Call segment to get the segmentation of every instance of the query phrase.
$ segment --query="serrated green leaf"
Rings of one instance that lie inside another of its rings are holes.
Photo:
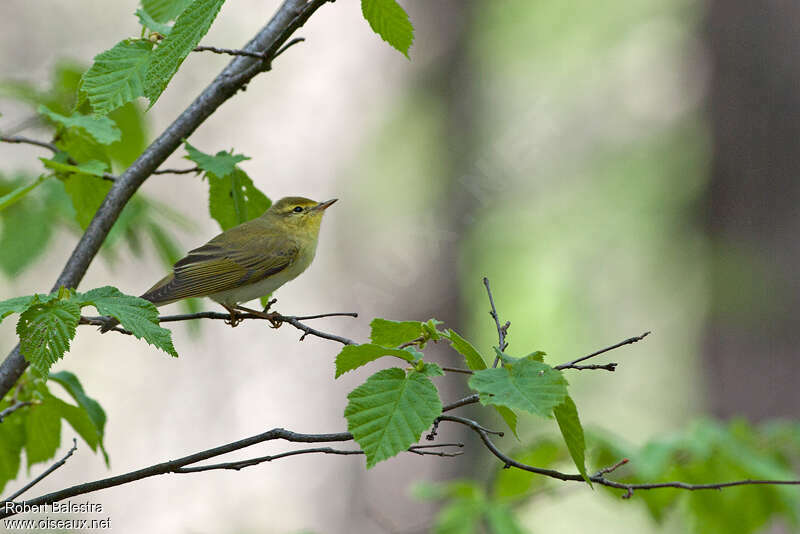
[[[474,371],[482,370],[487,368],[486,362],[477,350],[465,339],[452,329],[447,329],[444,334],[444,337],[450,340],[452,348],[462,355],[468,368]]]
[[[72,202],[75,212],[76,220],[82,229],[86,229],[100,206],[111,187],[111,182],[86,174],[73,174],[64,181],[64,187]]]
[[[372,343],[386,347],[396,347],[402,344],[413,340],[422,336],[422,323],[418,321],[396,321],[379,318],[375,318],[370,322],[371,331],[370,338]]]
[[[223,231],[260,216],[271,206],[271,200],[258,189],[244,171],[237,168],[226,177],[220,178],[210,173],[206,174],[209,181],[209,213],[219,224]]]
[[[21,462],[21,453],[25,443],[25,436],[24,417],[31,408],[30,406],[17,411],[3,419],[2,423],[0,423],[0,493],[2,493],[7,482],[16,478]],[[12,404],[8,401],[0,401],[0,412]]]
[[[76,165],[69,164],[46,158],[39,157],[40,160],[46,168],[53,170],[59,173],[73,173],[84,174],[98,177],[102,177],[108,170],[108,165],[102,161],[96,160],[92,160]]]
[[[113,121],[108,117],[96,115],[86,115],[76,112],[69,116],[65,116],[52,111],[44,105],[40,105],[38,109],[39,113],[45,115],[55,122],[67,128],[77,128],[81,129],[87,133],[99,143],[105,145],[121,140],[121,132]]]
[[[135,13],[139,20],[140,24],[151,31],[156,32],[164,36],[168,36],[172,28],[170,25],[163,23],[157,22],[149,13],[142,9],[137,9]]]
[[[394,356],[402,359],[410,363],[415,363],[418,358],[418,352],[415,353],[404,349],[389,348],[373,344],[363,344],[359,345],[346,345],[336,357],[336,378],[347,372],[358,368],[383,356]]]
[[[419,440],[421,435],[441,413],[442,405],[436,388],[429,378],[420,373],[413,371],[407,375],[401,368],[390,368],[375,373],[363,384],[351,392],[348,396],[349,401],[344,414],[348,422],[348,429],[365,454],[368,468],[373,467],[376,463],[394,456]]]
[[[36,296],[32,295],[30,296],[24,296],[16,297],[2,301],[0,301],[0,323],[6,317],[14,313],[22,313],[29,308]]]
[[[211,155],[200,151],[193,146],[188,141],[184,141],[185,148],[188,154],[185,158],[195,163],[203,171],[214,175],[218,177],[226,177],[235,171],[236,166],[239,162],[252,159],[244,155],[226,151],[220,151],[215,155]]]
[[[77,296],[84,305],[93,305],[100,314],[111,316],[117,319],[125,329],[129,330],[135,337],[139,338],[173,356],[178,357],[173,345],[170,331],[160,326],[158,322],[158,310],[152,303],[140,298],[124,294],[112,286],[99,287]]]
[[[50,460],[55,454],[60,444],[61,432],[61,416],[56,406],[45,399],[42,403],[31,406],[25,418],[25,446],[28,471],[33,464]]]
[[[425,362],[420,366],[415,368],[416,371],[424,375],[429,377],[440,376],[444,376],[444,371],[438,364],[429,362]],[[420,352],[420,357],[422,356]]]
[[[20,316],[16,329],[20,342],[20,352],[42,378],[48,377],[50,367],[69,350],[70,342],[74,337],[80,316],[80,306],[72,300],[63,300],[56,298],[49,299],[45,302],[41,302],[37,296]]]
[[[521,409],[545,417],[550,417],[554,407],[562,403],[567,395],[567,382],[559,371],[547,365],[530,358],[522,358],[510,364],[505,364],[501,367],[476,371],[468,382],[469,386],[480,394],[480,402],[485,405],[502,405],[512,409]]]
[[[156,22],[164,23],[177,18],[181,13],[191,2],[191,0],[141,0],[142,7]]]
[[[394,0],[362,0],[361,6],[363,15],[374,32],[393,47],[409,58],[408,52],[414,38],[414,29],[405,10]]]
[[[102,115],[107,114],[126,103],[144,95],[144,80],[147,67],[152,55],[153,42],[143,39],[124,39],[110,49],[95,56],[93,64],[83,77],[81,84],[81,90],[85,92],[94,112]]]
[[[40,175],[38,178],[28,183],[19,186],[12,191],[4,195],[0,196],[0,211],[4,210],[22,199],[26,195],[44,182],[49,177],[45,175]]]
[[[159,45],[155,50],[146,70],[144,89],[144,93],[150,102],[150,108],[154,104],[186,57],[199,43],[201,39],[208,31],[225,0],[194,0],[178,17],[170,33]]]
[[[560,430],[570,454],[580,474],[591,487],[592,483],[589,479],[585,464],[585,451],[586,447],[583,429],[580,422],[576,405],[570,396],[566,395],[564,402],[553,408],[553,411]]]

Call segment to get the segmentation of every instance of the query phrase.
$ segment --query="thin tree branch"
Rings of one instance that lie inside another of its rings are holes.
[[[581,367],[575,367],[575,364],[626,345],[635,343],[647,337],[651,332],[647,331],[641,335],[629,338],[613,345],[566,363],[553,367],[559,370],[571,368],[576,369]]]
[[[306,336],[311,335],[330,340],[336,341],[345,345],[354,345],[358,343],[350,339],[309,327],[300,321],[329,317],[358,317],[357,312],[339,312],[319,314],[304,316],[284,316],[276,312],[271,314],[270,320],[262,315],[247,313],[235,315],[237,319],[269,320],[278,323],[287,323],[304,332],[300,339],[304,340]],[[217,312],[199,312],[190,314],[179,314],[159,317],[159,322],[172,322],[202,319],[208,319],[229,321],[233,318],[230,314]],[[84,325],[103,326],[108,322],[108,317],[89,317],[81,316],[79,323]],[[107,330],[131,336],[133,333],[121,327],[114,327]]]
[[[494,320],[497,328],[499,344],[498,345],[500,352],[504,352],[508,345],[508,344],[505,340],[506,335],[511,324],[508,320],[504,325],[501,326],[500,322],[491,291],[489,281],[487,277],[483,277],[483,282],[486,288],[491,307],[490,315]],[[500,359],[498,355],[494,362],[493,367],[497,367]]]
[[[460,368],[446,367],[441,367],[442,371],[450,372],[473,375],[473,371],[469,369]]]
[[[271,62],[250,57],[236,56],[222,71],[175,120],[115,181],[72,253],[52,288],[52,292],[62,286],[73,288],[78,285],[124,207],[143,183],[180,145],[183,139],[189,138],[194,131],[226,101],[244,87],[255,76],[264,70]],[[271,19],[242,50],[272,58],[285,50],[291,35],[307,21],[312,14],[329,0],[284,0]],[[28,362],[21,356],[18,344],[0,365],[0,399],[10,390],[28,366]]]
[[[263,463],[287,457],[305,454],[316,453],[339,455],[364,455],[363,451],[357,450],[346,450],[336,449],[329,447],[318,447],[284,452],[278,454],[259,457],[247,460],[238,461],[191,467],[179,468],[172,472],[179,473],[190,473],[207,471],[212,470],[238,470]]]
[[[198,167],[192,167],[194,168],[182,169],[159,169],[152,172],[153,175],[170,174],[180,174],[199,173],[203,171]]]
[[[19,401],[11,406],[1,411],[0,412],[0,424],[4,419],[4,418],[25,406],[28,406],[34,404],[30,401]]]
[[[19,490],[7,498],[6,501],[12,501],[34,486],[64,464],[74,453],[77,449],[77,443],[76,438],[73,438],[73,446],[66,454],[66,455],[52,465],[45,471],[31,481]]]
[[[614,362],[604,364],[578,365],[567,365],[563,367],[555,367],[558,369],[564,369],[587,370],[606,370],[612,372],[616,370],[618,363]]]
[[[13,136],[0,136],[0,141],[8,143],[21,144],[28,144],[45,148],[53,152],[54,154],[60,152],[60,149],[55,145],[51,143],[37,140],[21,136],[15,135]]]
[[[719,490],[729,487],[748,485],[800,485],[800,480],[757,480],[749,479],[717,483],[699,484],[691,484],[679,481],[652,483],[626,484],[606,479],[603,475],[628,462],[622,461],[608,468],[608,471],[603,470],[588,478],[594,483],[613,488],[625,490],[622,498],[630,498],[635,490],[647,490],[667,488],[673,488],[691,491],[710,490]],[[481,440],[491,453],[504,463],[505,467],[512,467],[563,481],[570,481],[585,482],[581,474],[569,474],[550,469],[541,468],[521,463],[501,452],[492,441],[487,430],[474,421],[468,419],[449,416],[441,416],[440,420],[456,422],[470,428],[478,434]]]
[[[479,402],[479,394],[473,394],[466,397],[453,402],[444,406],[442,411],[445,412],[461,407]]]

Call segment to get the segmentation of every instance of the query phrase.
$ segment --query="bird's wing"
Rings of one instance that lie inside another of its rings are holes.
[[[271,235],[262,233],[256,238],[247,235],[237,227],[213,239],[206,244],[189,252],[187,256],[176,263],[173,272],[146,292],[142,297],[155,303],[165,303],[187,298],[206,296],[258,282],[287,268],[294,262],[298,254],[299,248],[295,242],[281,235]]]

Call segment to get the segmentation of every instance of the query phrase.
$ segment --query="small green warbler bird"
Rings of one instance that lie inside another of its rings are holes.
[[[268,295],[306,270],[314,258],[323,214],[337,199],[320,202],[301,197],[285,197],[276,202],[261,216],[225,231],[202,246],[191,251],[174,265],[173,271],[140,296],[158,306],[193,297],[208,297],[225,307],[231,315],[231,326],[238,324],[236,311],[239,304]]]

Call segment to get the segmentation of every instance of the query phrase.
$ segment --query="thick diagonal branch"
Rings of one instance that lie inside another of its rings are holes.
[[[76,287],[83,277],[110,230],[125,206],[142,184],[180,145],[183,139],[187,138],[226,101],[246,85],[254,76],[268,68],[270,62],[246,56],[236,56],[223,70],[177,118],[114,182],[109,192],[73,251],[52,289],[56,290],[61,286]],[[243,49],[265,58],[273,59],[293,33],[306,22],[308,18],[329,0],[285,0],[269,22]],[[0,399],[8,392],[27,367],[29,363],[21,356],[18,345],[0,365]]]

